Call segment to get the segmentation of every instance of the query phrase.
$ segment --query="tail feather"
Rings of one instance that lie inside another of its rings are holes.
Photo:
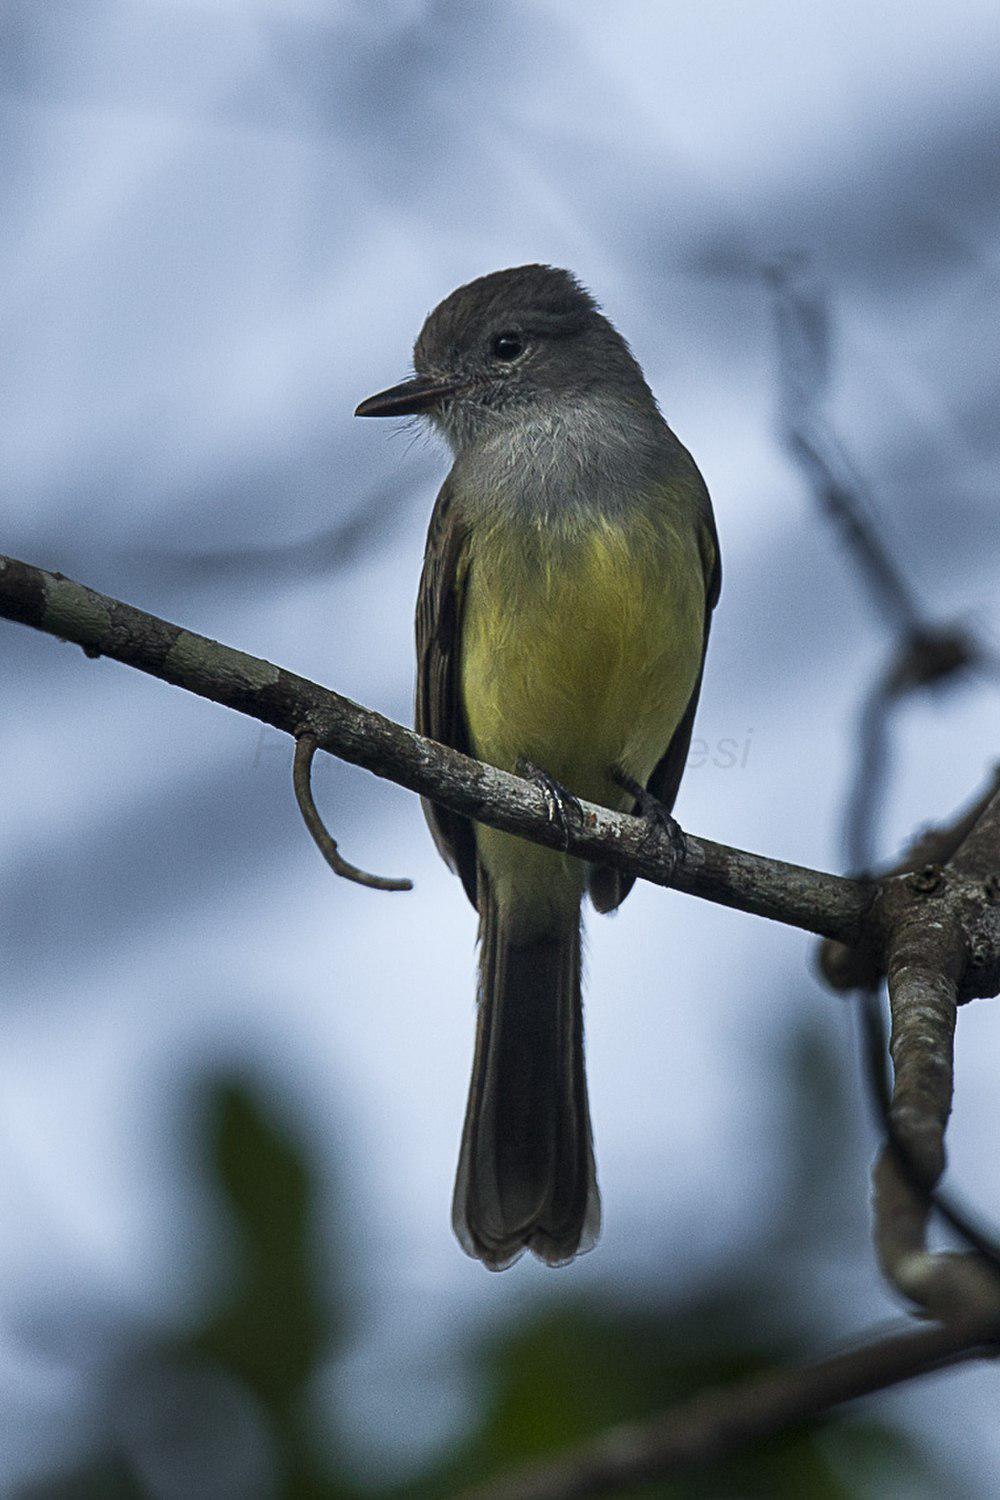
[[[494,1270],[507,1266],[527,1248],[550,1265],[563,1264],[594,1244],[600,1226],[600,1202],[596,1182],[583,1053],[580,926],[578,913],[571,925],[524,942],[515,941],[484,880],[480,882],[481,944],[476,1048],[453,1206],[453,1223],[462,1248]]]

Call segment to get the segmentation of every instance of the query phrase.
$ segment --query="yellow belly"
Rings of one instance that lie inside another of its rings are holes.
[[[609,775],[616,764],[644,784],[662,756],[689,701],[700,668],[706,595],[694,527],[676,529],[640,514],[622,522],[596,519],[561,537],[542,536],[527,523],[478,529],[470,552],[462,633],[461,682],[466,719],[477,756],[511,771],[522,757],[541,767],[579,797],[621,808],[630,802]],[[540,890],[558,872],[579,892],[583,872],[577,864],[481,827],[476,830],[481,858],[494,881]]]

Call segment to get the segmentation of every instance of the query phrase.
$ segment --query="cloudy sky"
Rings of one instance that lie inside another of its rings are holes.
[[[839,822],[860,698],[889,651],[883,626],[779,442],[773,308],[760,265],[799,250],[830,294],[835,339],[827,413],[868,479],[878,524],[932,618],[959,618],[997,645],[996,501],[1000,267],[1000,25],[994,0],[803,6],[784,0],[703,4],[313,0],[9,0],[0,10],[2,547],[410,719],[413,609],[426,520],[447,461],[431,440],[351,418],[359,398],[403,376],[423,316],[452,286],[499,266],[542,260],[574,269],[632,343],[671,423],[696,455],[714,496],[726,570],[698,723],[710,753],[687,776],[677,814],[693,832],[825,868],[841,868]],[[493,1324],[546,1280],[534,1264],[491,1278],[456,1249],[448,1206],[473,1038],[474,915],[432,848],[414,797],[331,761],[317,769],[317,796],[349,858],[417,882],[412,895],[374,895],[334,881],[298,822],[282,737],[118,666],[0,623],[3,1010],[0,1014],[0,1487],[86,1437],[87,1337],[66,1306],[166,1324],[192,1292],[190,1243],[207,1210],[186,1161],[185,1090],[194,1072],[219,1060],[244,1064],[291,1107],[348,1174],[352,1232],[363,1253],[359,1332],[346,1376],[360,1465],[374,1431],[403,1464],[463,1418],[446,1332],[456,1319]],[[678,896],[639,887],[616,920],[589,922],[588,1051],[606,1225],[599,1249],[566,1275],[641,1289],[659,1277],[700,1278],[770,1211],[787,1113],[770,1077],[782,1037],[804,1020],[826,1030],[848,1076],[855,1065],[843,1004],[819,990],[804,937]],[[882,849],[957,807],[997,756],[997,697],[972,686],[908,709],[898,729]],[[997,1201],[994,1086],[1000,1019],[983,1005],[961,1016],[952,1165],[965,1194],[989,1211]],[[959,1468],[997,1463],[992,1376],[969,1370],[884,1405]],[[831,1328],[846,1332],[892,1312],[861,1239],[830,1271]],[[439,1374],[405,1431],[384,1421],[401,1378],[430,1349]],[[713,751],[727,738],[741,747],[735,767]]]

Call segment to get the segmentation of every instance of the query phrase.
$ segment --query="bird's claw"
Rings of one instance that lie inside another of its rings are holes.
[[[579,827],[583,821],[583,810],[580,801],[555,778],[523,756],[517,763],[517,773],[538,786],[545,798],[549,820],[559,828],[564,852],[569,849],[571,835],[570,818],[575,818]]]
[[[620,767],[613,767],[611,774],[613,781],[635,799],[638,814],[652,827],[662,832],[666,837],[670,848],[672,864],[675,868],[684,862],[687,856],[686,839],[682,829],[667,807],[652,793]]]

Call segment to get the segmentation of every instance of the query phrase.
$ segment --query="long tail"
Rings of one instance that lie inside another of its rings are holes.
[[[565,1263],[594,1244],[600,1226],[600,1201],[596,1181],[583,1052],[580,922],[578,911],[571,924],[522,944],[513,941],[502,909],[494,901],[485,880],[480,882],[481,940],[476,1047],[453,1204],[453,1226],[464,1249],[492,1269],[504,1269],[527,1248],[551,1266]]]

